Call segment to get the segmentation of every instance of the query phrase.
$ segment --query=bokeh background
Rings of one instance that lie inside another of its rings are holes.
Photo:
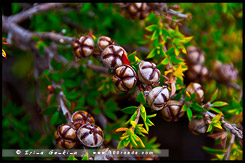
[[[46,101],[48,94],[46,87],[48,86],[42,73],[38,82],[34,75],[35,58],[31,51],[23,51],[14,45],[2,46],[7,54],[7,59],[2,58],[2,149],[33,149],[37,148],[50,149],[56,148],[54,144],[54,132],[59,124],[65,123],[65,119],[61,112],[54,112],[56,106],[54,97],[52,101],[53,105],[47,106]],[[215,60],[219,60],[223,63],[233,63],[239,72],[238,84],[242,85],[243,77],[242,73],[243,63],[242,48],[243,50],[243,5],[238,3],[179,3],[180,8],[183,13],[191,13],[192,19],[184,21],[179,30],[186,36],[194,36],[194,39],[189,43],[202,49],[205,53],[206,60],[204,65],[211,69]],[[119,8],[109,3],[85,3],[83,4],[75,4],[64,7],[58,10],[51,10],[45,13],[38,14],[23,22],[19,25],[29,30],[36,32],[48,32],[53,31],[60,33],[65,30],[64,35],[71,37],[76,37],[82,34],[87,34],[91,28],[95,36],[105,35],[110,37],[123,47],[130,53],[136,49],[141,45],[141,41],[145,32],[144,27],[151,24],[147,19],[143,22],[139,20],[131,21],[120,14]],[[105,86],[97,91],[102,85],[102,83],[111,84],[106,77],[100,76],[91,70],[83,66],[89,59],[84,59],[77,70],[72,70],[73,75],[72,80],[80,81],[85,81],[82,90],[76,100],[82,101],[79,107],[74,109],[89,110],[93,115],[99,115],[102,111],[108,119],[108,127],[104,130],[106,137],[106,143],[109,147],[111,139],[118,139],[119,135],[111,134],[112,130],[120,126],[120,123],[127,118],[119,110],[125,107],[138,104],[131,101],[125,102],[127,96],[120,95],[115,97],[113,90],[107,91]],[[152,120],[155,126],[150,127],[149,138],[156,137],[156,143],[159,143],[161,149],[169,149],[169,157],[160,159],[167,160],[199,160],[210,159],[213,157],[203,150],[202,146],[221,148],[213,139],[203,135],[193,135],[188,129],[188,118],[185,116],[177,122],[173,123],[167,123],[158,116]],[[218,87],[221,91],[217,100],[228,101],[233,97],[238,97],[239,93],[234,90],[228,90],[225,86],[214,81],[202,84],[205,91],[205,101],[209,98],[212,92]],[[33,6],[33,3],[9,3],[4,1],[2,8],[2,14],[6,16],[10,16],[27,9]],[[71,47],[63,45],[58,45],[59,54],[70,60],[74,60]],[[42,41],[38,47],[42,52],[42,48],[51,43],[47,41]],[[70,72],[63,67],[56,72]],[[140,56],[144,59],[148,54],[143,52]],[[91,59],[93,63],[100,64],[97,60]],[[42,113],[48,109],[53,110],[45,114]],[[2,37],[8,38],[7,34],[3,32]],[[41,97],[37,99],[37,89]]]

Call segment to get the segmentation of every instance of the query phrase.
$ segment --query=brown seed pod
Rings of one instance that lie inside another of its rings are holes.
[[[197,64],[195,65],[191,65],[186,73],[186,76],[192,81],[199,82],[203,82],[207,80],[208,78],[208,69],[203,65]]]
[[[200,102],[202,102],[204,98],[204,91],[202,89],[201,85],[198,83],[191,83],[187,86],[186,91],[189,92],[191,94],[192,94],[196,93],[196,98],[194,98]]]
[[[93,38],[89,36],[84,36],[82,35],[80,36],[74,41],[73,46],[73,51],[74,55],[78,58],[82,58],[89,57],[93,53],[95,45]]]
[[[113,155],[112,154],[109,150],[109,148],[102,148],[104,149],[99,149],[94,156],[94,160],[113,160]]]
[[[192,131],[193,134],[197,134],[196,135],[205,133],[207,129],[207,126],[205,122],[204,118],[199,118],[201,119],[193,119],[190,121],[189,122],[189,130]]]
[[[147,102],[150,106],[152,110],[157,111],[163,109],[166,105],[170,97],[170,92],[167,87],[168,86],[158,86],[160,87],[156,87],[150,91],[149,96],[148,94],[146,101],[147,99]]]
[[[123,61],[122,56],[123,58],[123,52],[127,57],[127,53],[121,46],[115,45],[110,45],[108,46],[107,46],[104,50],[101,55],[101,59],[104,65],[109,68],[112,69],[116,68],[122,65],[123,65]]]
[[[232,65],[234,64],[222,64],[221,62],[217,61],[216,61],[213,68],[213,76],[215,79],[216,80],[222,83],[229,83],[235,81],[233,80],[237,80],[238,76],[238,70]]]
[[[127,65],[124,65],[117,67],[115,71],[115,73],[112,79],[115,84],[120,91],[124,91],[124,92],[132,90],[136,84],[137,80],[136,77],[136,73],[132,67]]]
[[[146,18],[149,14],[150,12],[150,8],[147,3],[130,3],[130,5],[128,7],[128,11],[130,15],[133,19],[142,19]]]
[[[155,64],[153,63],[152,63],[145,61],[141,61],[140,65],[139,63],[138,75],[139,79],[142,83],[149,84],[153,84],[159,81],[160,77],[160,71],[157,69]]]
[[[110,37],[104,36],[102,36],[98,38],[97,45],[100,50],[103,51],[107,46],[115,44],[114,43],[114,42]]]
[[[55,133],[55,138],[57,146],[60,148],[70,149],[75,147],[78,143],[77,137],[76,130],[69,125],[67,124],[63,124],[59,126],[58,125],[57,131]]]
[[[189,62],[191,64],[200,64],[202,65],[205,61],[205,57],[204,53],[201,49],[194,46],[191,46],[187,47],[187,53],[186,58],[187,62]]]
[[[181,110],[182,104],[178,101],[174,100],[169,100],[164,108],[161,110],[162,118],[167,121],[178,121],[180,117],[181,118],[184,114],[186,112],[182,111]]]
[[[76,130],[82,126],[83,125],[89,123],[95,123],[95,121],[93,117],[92,118],[91,114],[85,111],[77,111],[74,113],[73,114],[71,118],[71,122]]]
[[[77,131],[77,137],[82,144],[88,147],[96,147],[100,146],[103,142],[104,138],[104,135],[102,129],[98,126],[94,124],[89,124],[89,123],[80,127]]]

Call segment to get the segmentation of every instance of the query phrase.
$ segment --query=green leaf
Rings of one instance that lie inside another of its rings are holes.
[[[169,31],[165,28],[162,29],[162,33],[165,37],[166,36],[170,37],[170,35]]]
[[[135,128],[137,124],[135,121],[130,121],[130,124]]]
[[[117,116],[115,115],[116,114],[110,111],[105,111],[105,113],[104,111],[105,115],[113,120],[116,120],[117,118]]]
[[[210,107],[209,110],[211,110],[217,113],[223,113],[219,110],[215,108],[211,107]]]
[[[81,160],[89,160],[89,156],[87,151],[84,156],[83,156]]]
[[[187,111],[188,108],[186,104],[183,105],[181,110],[183,111]]]
[[[157,30],[155,30],[152,35],[151,40],[156,40],[157,39],[159,35],[159,31]]]
[[[54,123],[58,120],[59,114],[59,112],[55,112],[52,116],[50,121],[50,125],[56,124]]]
[[[75,155],[74,154],[70,155],[67,159],[68,160],[79,160],[73,156]]]
[[[134,137],[131,135],[129,136],[130,142],[133,146],[137,147],[138,145],[136,142],[135,137]]]
[[[223,129],[221,125],[221,122],[216,122],[218,123],[213,123],[213,126],[220,129]]]
[[[57,70],[61,70],[62,66],[62,62],[56,62],[55,59],[52,59],[50,62],[51,66],[55,69],[53,70],[59,71]]]
[[[170,56],[175,56],[175,54],[174,47],[172,47],[169,49],[167,49],[169,50],[165,53]]]
[[[75,99],[81,95],[81,92],[76,91],[72,91],[70,92],[65,94],[66,98],[70,100],[74,100]]]
[[[212,123],[217,123],[220,119],[222,115],[222,113],[218,114],[212,118]]]
[[[189,107],[187,110],[187,115],[190,122],[192,118],[192,111]]]
[[[119,150],[125,147],[124,145],[124,141],[127,139],[123,139],[121,140],[120,141],[118,145],[117,148]]]
[[[169,61],[167,57],[161,61],[161,64],[166,65],[167,65]]]
[[[54,114],[57,110],[58,106],[52,106],[43,111],[43,114],[46,115]]]
[[[146,102],[143,92],[141,91],[137,97],[137,101],[140,103],[145,104]]]
[[[51,76],[52,80],[58,83],[60,81],[61,77],[62,76],[58,73],[52,73]]]
[[[158,27],[158,25],[154,24],[146,27],[145,28],[145,29],[151,32],[157,29]]]
[[[148,115],[145,117],[149,118],[152,118],[156,116],[158,114],[153,114],[152,115]]]
[[[81,84],[79,83],[78,83],[72,80],[64,80],[64,84],[63,82],[64,86],[65,86],[69,88],[73,88],[78,86]]]
[[[138,107],[134,106],[130,106],[128,107],[127,107],[121,110],[123,112],[127,114],[132,114],[136,111]]]
[[[157,49],[155,47],[148,55],[146,58],[147,59],[153,58],[157,53]]]
[[[203,112],[207,110],[205,109],[196,103],[193,103],[191,106],[192,109],[199,112]]]
[[[145,108],[142,104],[140,107],[140,113],[143,120],[144,121],[146,121],[146,113]]]
[[[210,124],[206,132],[212,132],[213,128],[213,126],[214,125]]]
[[[212,154],[222,154],[226,152],[226,149],[222,150],[218,149],[214,149],[207,147],[203,146],[202,148],[208,152]]]
[[[228,105],[228,103],[221,101],[217,101],[213,103],[213,106],[216,107],[220,107]]]
[[[212,95],[209,101],[211,103],[217,98],[218,92],[218,87]]]
[[[135,133],[133,136],[136,141],[140,147],[145,148],[145,146],[141,139],[140,140],[140,136],[139,138]]]

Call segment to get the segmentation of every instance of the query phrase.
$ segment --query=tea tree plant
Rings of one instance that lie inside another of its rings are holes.
[[[187,34],[184,27],[192,23],[191,11],[187,14],[181,10],[182,5],[161,3],[92,3],[71,4],[67,3],[46,3],[42,4],[31,5],[22,11],[23,4],[12,4],[14,11],[12,16],[2,16],[3,26],[3,31],[6,35],[9,46],[1,54],[6,57],[5,51],[11,56],[16,56],[8,52],[9,47],[13,46],[33,54],[34,64],[33,77],[36,81],[35,96],[37,103],[41,109],[41,114],[44,121],[40,122],[46,129],[52,139],[46,140],[60,148],[73,148],[82,149],[83,155],[79,158],[71,154],[66,160],[101,160],[126,159],[110,155],[108,151],[111,147],[126,151],[130,149],[151,149],[158,155],[160,144],[157,143],[157,137],[147,138],[154,124],[153,119],[160,115],[166,121],[178,121],[181,117],[189,122],[189,129],[195,134],[206,134],[224,149],[215,149],[208,147],[202,148],[213,155],[215,160],[242,160],[242,144],[243,137],[242,126],[242,85],[240,81],[236,82],[239,78],[237,69],[231,64],[225,64],[218,61],[221,57],[210,58],[199,48],[192,45],[196,38],[201,39],[197,34]],[[133,154],[129,159],[149,159],[154,160],[159,159],[155,154],[143,158]],[[236,95],[231,99],[222,99],[228,90],[222,88],[226,86]],[[4,126],[8,132],[10,123],[5,117]],[[89,149],[106,153],[103,155],[95,155]],[[238,10],[240,6],[227,5],[229,9]],[[24,27],[23,22],[30,21],[30,27]],[[210,85],[210,90],[204,83],[210,81],[214,83]],[[38,135],[32,140],[42,142],[43,137],[38,140]],[[17,137],[12,137],[12,143],[16,143]],[[222,5],[225,13],[228,9],[226,5]],[[213,69],[209,69],[212,61],[214,63]],[[4,117],[10,115],[5,110]],[[201,45],[205,50],[208,46]],[[182,6],[189,9],[187,4]],[[220,44],[215,38],[215,43]],[[207,60],[211,62],[206,64]],[[4,110],[9,107],[10,103]],[[234,13],[229,16],[231,18]]]

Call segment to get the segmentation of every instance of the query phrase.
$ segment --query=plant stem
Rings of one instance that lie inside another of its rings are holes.
[[[231,152],[231,148],[234,142],[235,138],[235,137],[232,133],[230,140],[229,146],[227,150],[227,152],[225,160],[229,160],[230,152]]]

